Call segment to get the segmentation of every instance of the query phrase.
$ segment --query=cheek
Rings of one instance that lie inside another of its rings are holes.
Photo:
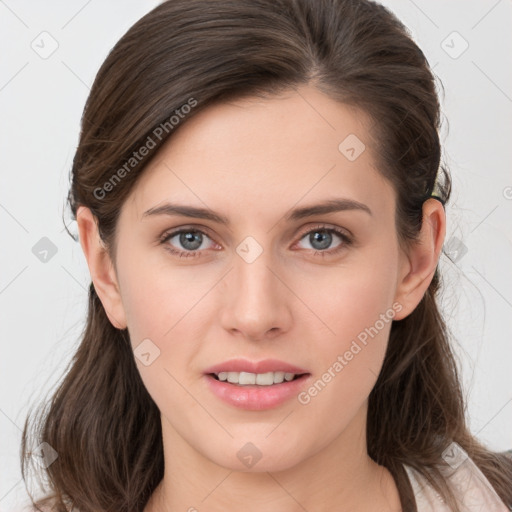
[[[315,351],[318,362],[315,366],[316,372],[310,386],[303,390],[297,398],[303,409],[302,414],[316,418],[316,423],[320,423],[325,439],[335,438],[356,417],[368,398],[375,385],[385,357],[394,311],[391,307],[384,307],[385,301],[376,299],[359,304],[357,298],[352,295],[352,300],[345,302],[345,309],[336,317],[331,317],[331,324],[337,336],[323,340],[319,339]]]
[[[140,375],[148,391],[158,405],[171,403],[177,407],[185,398],[179,383],[184,383],[188,377],[186,370],[192,368],[193,357],[198,351],[198,340],[203,339],[200,332],[205,324],[204,317],[204,303],[202,299],[213,285],[215,276],[199,275],[191,268],[174,268],[160,255],[159,259],[148,257],[139,257],[135,251],[125,251],[125,256],[118,260],[119,279],[123,304],[126,315],[129,335]]]
[[[127,317],[128,328],[134,344],[139,340],[147,338],[164,341],[171,337],[172,333],[195,307],[211,286],[208,279],[199,279],[192,268],[172,268],[172,264],[165,260],[160,253],[157,258],[146,255],[140,258],[133,252],[119,259],[119,276],[123,306]]]
[[[334,404],[343,404],[344,415],[349,410],[355,412],[370,393],[376,381],[384,359],[392,323],[401,306],[396,303],[393,308],[394,284],[395,275],[382,257],[379,261],[360,262],[357,268],[348,266],[330,275],[328,284],[316,288],[314,293],[309,293],[307,301],[313,311],[317,312],[322,324],[316,319],[315,324],[326,326],[322,331],[323,335],[314,337],[317,375],[316,384],[304,395],[302,403],[307,403],[314,398],[319,408],[328,407]]]
[[[395,274],[392,270],[393,265],[381,260],[371,259],[366,261],[362,259],[355,264],[349,264],[321,272],[309,279],[296,282],[297,295],[302,298],[316,317],[314,324],[321,327],[324,334],[319,341],[325,340],[325,346],[336,350],[341,349],[349,340],[359,337],[364,338],[365,329],[369,329],[377,323],[377,329],[382,331],[384,326],[379,321],[382,315],[394,317],[394,312],[391,308],[395,291]]]

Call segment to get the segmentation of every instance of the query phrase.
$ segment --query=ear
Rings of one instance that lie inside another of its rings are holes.
[[[399,302],[402,306],[402,310],[395,316],[394,320],[400,320],[412,313],[422,299],[432,280],[438,263],[445,237],[446,229],[446,217],[444,208],[441,202],[436,199],[430,198],[423,203],[423,220],[418,242],[414,243],[407,254],[401,253],[399,275],[395,297],[395,301]]]
[[[114,267],[104,242],[100,239],[96,218],[88,208],[80,206],[77,211],[77,222],[79,234],[79,240],[87,262],[95,290],[102,303],[106,313],[112,325],[118,329],[126,329],[126,317],[122,302],[116,275]]]

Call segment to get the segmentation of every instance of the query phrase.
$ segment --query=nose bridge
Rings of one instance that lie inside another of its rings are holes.
[[[246,237],[236,248],[233,262],[234,268],[232,273],[228,292],[231,298],[226,302],[225,321],[225,327],[230,330],[235,329],[252,338],[260,338],[272,329],[285,328],[288,321],[289,313],[286,301],[286,290],[275,274],[280,272],[276,269],[275,259],[271,248],[262,246],[254,237]]]
[[[254,237],[247,237],[236,247],[237,257],[235,260],[235,269],[236,287],[238,291],[238,303],[247,303],[260,310],[264,304],[269,304],[274,300],[277,285],[275,275],[269,270],[274,266],[272,254],[272,249],[268,246],[264,248]]]

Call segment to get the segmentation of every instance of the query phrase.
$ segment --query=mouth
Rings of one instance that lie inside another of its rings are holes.
[[[207,386],[211,393],[228,405],[244,410],[261,411],[273,409],[285,404],[297,396],[300,391],[307,386],[313,375],[305,369],[276,359],[269,359],[256,362],[243,359],[234,359],[213,366],[205,370],[204,375]]]
[[[253,361],[243,358],[238,358],[219,363],[204,370],[205,383],[212,394],[229,405],[244,410],[261,411],[276,408],[288,402],[298,395],[302,389],[306,388],[313,375],[305,369],[282,360],[274,359],[268,359],[257,361]]]

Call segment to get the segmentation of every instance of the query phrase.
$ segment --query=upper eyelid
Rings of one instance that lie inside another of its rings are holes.
[[[164,231],[160,237],[159,236],[160,240],[164,240],[173,237],[182,232],[188,232],[197,231],[203,234],[205,234],[211,239],[215,241],[215,237],[211,235],[211,230],[204,226],[196,226],[190,225],[192,226],[184,225],[186,226],[181,226],[174,228],[169,229]]]
[[[352,238],[353,236],[350,230],[346,228],[338,226],[335,226],[327,224],[317,223],[316,225],[305,228],[304,229],[299,236],[302,236],[312,231],[317,230],[336,231],[340,232],[346,236]]]

